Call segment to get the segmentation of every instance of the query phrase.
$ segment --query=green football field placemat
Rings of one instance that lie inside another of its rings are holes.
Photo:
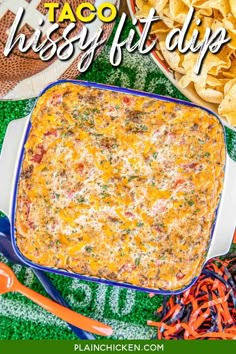
[[[150,339],[156,336],[156,329],[146,325],[147,319],[155,319],[154,312],[160,305],[162,301],[162,296],[155,296],[151,298],[146,293],[78,280],[48,273],[50,278],[66,299],[73,309],[83,314],[105,322],[113,327],[114,331],[113,339]],[[124,51],[124,57],[121,67],[113,68],[109,62],[111,39],[105,47],[88,72],[80,76],[80,79],[136,89],[184,99],[183,95],[170,83],[160,71],[150,57]],[[13,293],[0,296],[0,340],[7,339],[77,339],[65,323],[22,296],[18,294]],[[0,102],[0,146],[2,143],[7,125],[12,120],[29,114],[36,100],[14,102]],[[14,264],[13,269],[21,282],[39,292],[46,295],[42,287],[30,269]],[[230,156],[236,160],[236,138],[235,133],[227,129],[227,145]],[[0,261],[7,262],[5,258],[0,254]]]

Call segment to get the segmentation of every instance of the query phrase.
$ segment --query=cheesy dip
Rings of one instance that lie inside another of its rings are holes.
[[[200,273],[206,254],[224,179],[225,146],[223,128],[214,116],[198,108],[151,98],[82,86],[70,83],[63,83],[49,89],[39,100],[32,116],[32,126],[25,148],[25,153],[18,191],[16,215],[16,242],[21,253],[28,259],[41,265],[114,281],[127,283],[146,288],[172,290],[183,288]]]

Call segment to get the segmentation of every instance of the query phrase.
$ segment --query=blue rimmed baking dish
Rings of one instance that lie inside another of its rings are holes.
[[[31,267],[81,279],[113,285],[160,294],[176,294],[185,290],[189,287],[196,281],[196,277],[184,288],[172,291],[149,288],[144,288],[126,283],[119,282],[83,275],[49,267],[39,265],[28,260],[22,255],[17,246],[15,238],[15,217],[17,197],[18,184],[21,172],[22,163],[24,155],[24,146],[29,134],[31,126],[31,114],[30,116],[11,122],[8,127],[2,150],[0,161],[0,184],[0,209],[8,216],[11,226],[11,236],[14,249],[20,259],[27,265]],[[210,238],[210,242],[206,257],[205,262],[213,257],[227,253],[231,244],[235,227],[236,193],[236,164],[228,155],[226,150],[225,174],[222,195],[217,209],[215,213],[215,219],[212,228]],[[191,103],[157,95],[152,93],[148,93],[122,88],[88,82],[70,80],[69,82],[64,80],[53,83],[42,92],[41,96],[49,89],[54,86],[67,82],[87,87],[92,87],[97,89],[114,91],[132,95],[141,96],[192,107],[197,107],[206,111],[218,119],[216,115],[207,109],[203,108]]]

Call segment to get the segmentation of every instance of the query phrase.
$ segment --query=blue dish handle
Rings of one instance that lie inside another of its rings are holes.
[[[48,294],[53,300],[66,307],[70,307],[69,306],[56,288],[51,282],[44,272],[41,271],[33,268],[31,268],[32,270],[39,280]],[[79,338],[83,340],[92,340],[96,339],[93,334],[90,333],[82,330],[81,329],[70,324],[68,324],[71,329],[78,337]],[[0,231],[1,233],[6,235],[10,242],[10,224],[8,218],[4,217],[0,217]],[[14,253],[14,260],[18,263],[24,264],[18,259],[17,258],[17,257]]]
[[[9,236],[10,234],[10,224],[8,218],[4,217],[0,217],[0,232]]]
[[[45,273],[39,270],[31,268],[39,280],[50,297],[58,303],[66,307],[70,307],[69,306],[59,292],[54,286],[45,274]],[[88,332],[84,331],[79,328],[72,325],[68,323],[68,324],[71,329],[80,339],[85,340],[93,340],[95,339],[94,335]]]

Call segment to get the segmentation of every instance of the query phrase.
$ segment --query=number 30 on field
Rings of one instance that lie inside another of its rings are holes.
[[[90,22],[94,20],[96,16],[103,22],[112,22],[116,18],[117,12],[116,6],[110,3],[106,2],[99,5],[97,9],[94,5],[88,2],[81,3],[76,9],[76,17],[74,12],[69,3],[65,3],[60,12],[60,16],[56,22],[55,10],[60,8],[60,4],[55,2],[51,3],[44,3],[44,7],[48,10],[49,20],[51,23],[60,22],[58,23],[68,20],[72,22],[76,22],[78,20],[82,22]],[[85,10],[89,11],[88,16],[84,16],[83,13]],[[109,14],[105,16],[104,11],[109,9]]]

